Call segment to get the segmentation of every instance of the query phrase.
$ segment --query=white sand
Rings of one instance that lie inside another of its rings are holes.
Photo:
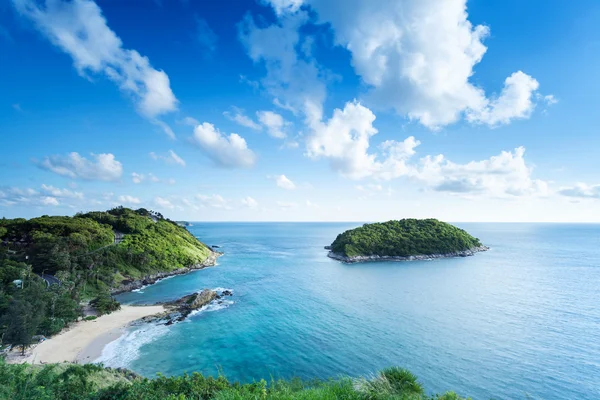
[[[72,328],[57,335],[41,343],[31,350],[25,358],[20,357],[10,360],[14,362],[26,362],[36,364],[42,363],[73,362],[92,362],[101,355],[102,350],[105,345],[118,338],[129,324],[143,317],[161,313],[165,308],[161,305],[155,306],[121,306],[121,310],[100,317],[92,321],[84,321],[74,324]]]

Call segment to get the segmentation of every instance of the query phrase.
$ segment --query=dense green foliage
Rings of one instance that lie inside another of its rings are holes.
[[[406,370],[395,368],[385,369],[371,380],[343,378],[335,380],[305,382],[297,379],[287,381],[283,380],[273,381],[269,384],[263,380],[250,384],[231,383],[225,377],[211,378],[197,373],[176,377],[168,377],[160,376],[155,379],[140,378],[126,371],[105,369],[97,365],[70,365],[66,364],[38,366],[20,365],[8,365],[0,362],[0,397],[15,400],[76,400],[92,399],[97,400],[161,400],[165,399],[178,400],[206,400],[210,399],[223,400],[391,400],[465,400],[451,391],[442,395],[428,396],[415,376]]]
[[[81,316],[80,302],[87,299],[102,314],[111,312],[121,307],[109,294],[110,289],[118,286],[125,281],[139,278],[159,272],[170,271],[203,262],[211,251],[184,228],[156,213],[143,209],[135,210],[119,207],[105,212],[92,212],[71,217],[59,216],[44,216],[28,220],[22,219],[0,219],[0,330],[1,344],[9,344],[27,346],[35,334],[53,335]],[[39,276],[50,276],[58,279],[61,284],[48,286]],[[12,282],[16,280],[22,281],[22,289]]]
[[[33,336],[37,334],[46,335],[53,335],[76,320],[81,315],[79,304],[72,296],[72,285],[67,281],[61,286],[54,285],[48,288],[45,282],[31,271],[30,265],[3,258],[0,262],[0,334],[3,344],[11,344],[17,346],[21,346],[23,350],[32,343]],[[18,285],[13,282],[20,281]]]
[[[470,235],[465,231],[454,226],[434,219],[404,219],[378,223],[366,224],[361,227],[349,230],[337,236],[331,246],[332,252],[350,257],[355,256],[369,256],[373,255],[386,256],[401,256],[443,254],[466,250],[476,247],[481,246],[480,241]]]

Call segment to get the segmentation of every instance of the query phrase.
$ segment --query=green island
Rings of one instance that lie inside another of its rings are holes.
[[[107,314],[120,308],[119,304],[110,294],[134,289],[170,275],[183,273],[214,264],[216,257],[220,255],[199,241],[183,227],[157,213],[141,208],[137,210],[119,207],[104,212],[90,212],[73,216],[44,216],[28,219],[0,219],[0,335],[3,345],[21,346],[23,350],[38,340],[37,335],[52,336],[82,317],[84,307],[93,308],[96,315]]]
[[[283,380],[273,380],[267,383],[264,379],[253,383],[243,384],[228,381],[224,376],[214,377],[206,377],[198,373],[174,377],[159,376],[153,379],[143,378],[128,370],[107,368],[94,364],[52,364],[41,366],[24,364],[14,365],[6,364],[0,360],[0,398],[16,400],[182,400],[333,400],[465,400],[453,391],[442,394],[428,395],[422,385],[413,374],[406,370],[395,367],[384,369],[370,379],[345,377],[323,381],[316,380],[304,381],[299,379]]]
[[[450,224],[434,219],[403,219],[379,223],[370,223],[354,229],[348,230],[338,235],[332,244],[325,248],[330,250],[329,257],[345,262],[353,262],[387,260],[415,260],[447,257],[468,256],[480,251],[488,250],[479,240],[463,230]]]

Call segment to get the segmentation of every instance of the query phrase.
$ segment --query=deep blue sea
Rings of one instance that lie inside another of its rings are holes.
[[[323,246],[331,243],[339,232],[360,225],[356,223],[196,223],[188,229],[207,245],[219,245],[226,254],[219,259],[218,266],[165,280],[139,291],[118,296],[123,303],[142,304],[174,299],[204,288],[233,288],[232,303],[214,306],[170,327],[149,325],[138,327],[105,348],[102,359],[107,365],[124,366],[149,377],[159,372],[169,375],[195,371],[213,375],[222,373],[232,380],[246,381],[283,377],[324,378],[342,375],[369,376],[383,367],[397,365],[413,370],[430,393],[453,390],[476,399],[600,399],[600,225],[536,224],[457,224],[482,240],[491,250],[473,257],[427,261],[374,263],[346,265],[327,258]]]

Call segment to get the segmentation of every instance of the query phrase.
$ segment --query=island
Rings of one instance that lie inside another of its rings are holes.
[[[379,223],[369,223],[357,228],[348,230],[338,235],[331,245],[324,247],[329,250],[328,257],[347,263],[373,261],[401,261],[420,260],[449,257],[462,257],[471,256],[478,252],[489,250],[477,239],[462,229],[436,219],[403,219]]]

